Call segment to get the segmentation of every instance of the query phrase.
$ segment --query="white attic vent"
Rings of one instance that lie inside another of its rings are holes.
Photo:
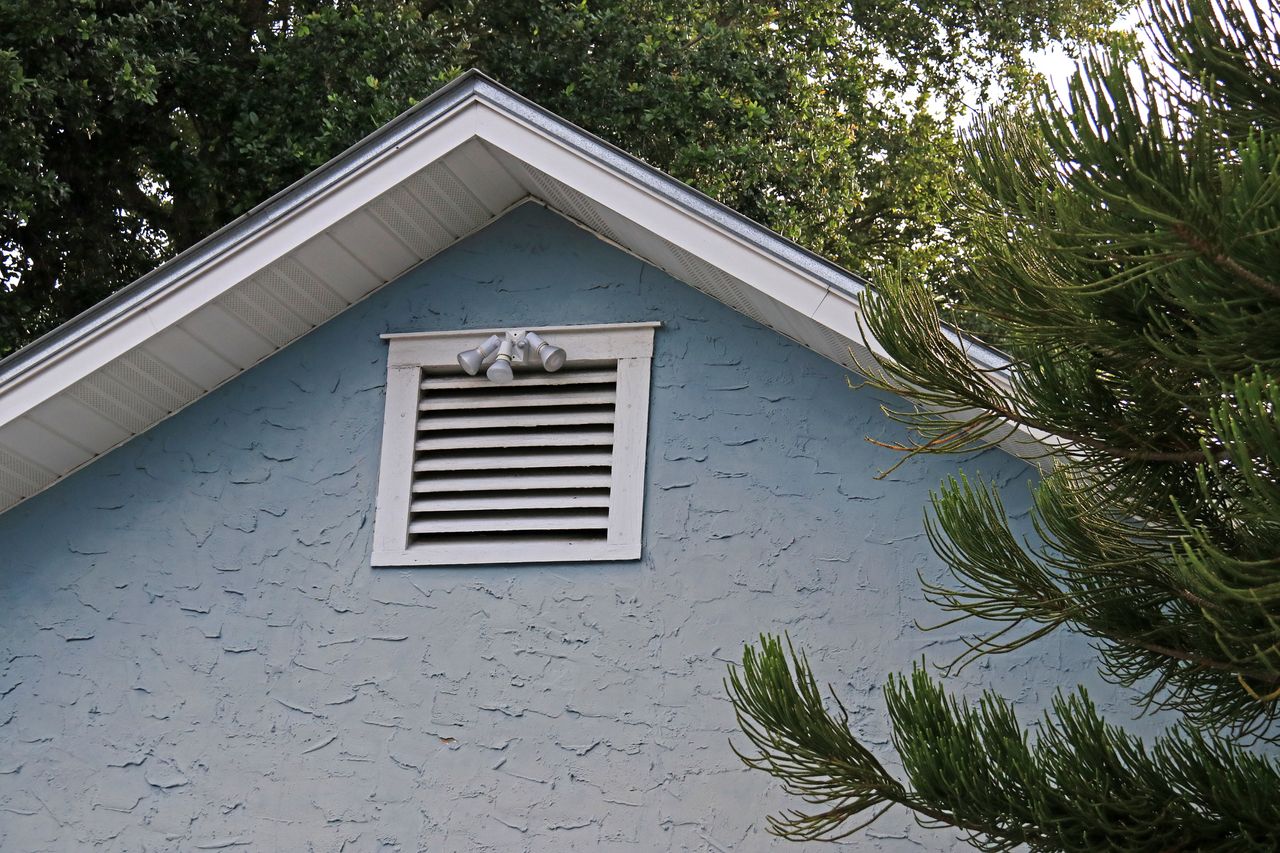
[[[555,374],[518,366],[514,382],[502,385],[460,371],[456,354],[484,340],[494,330],[390,335],[386,414],[374,538],[374,566],[453,565],[635,559],[639,558],[650,369],[654,323],[536,329],[567,350],[570,362]]]
[[[616,406],[617,369],[609,368],[567,368],[555,373],[518,372],[517,381],[502,386],[480,377],[437,375],[424,370],[420,397],[409,526],[410,544],[484,542],[496,531],[511,541],[560,542],[596,541],[607,539]]]

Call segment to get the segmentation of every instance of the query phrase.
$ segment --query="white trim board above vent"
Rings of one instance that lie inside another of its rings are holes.
[[[514,382],[500,385],[462,372],[456,355],[503,329],[385,335],[389,345],[385,418],[374,532],[373,566],[390,567],[627,560],[640,558],[650,374],[655,323],[531,328],[568,352],[568,364],[553,374],[532,365],[518,365]]]

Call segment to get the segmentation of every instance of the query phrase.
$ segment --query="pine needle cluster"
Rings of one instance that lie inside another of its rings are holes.
[[[839,840],[857,833],[895,805],[911,810],[922,825],[959,830],[970,844],[984,852],[1029,849],[1035,851],[1275,851],[1280,838],[1280,797],[1276,797],[1277,764],[1237,745],[1185,727],[1147,743],[1103,721],[1083,690],[1058,698],[1040,720],[1039,736],[1030,739],[1007,701],[988,692],[974,706],[951,698],[923,669],[891,678],[884,691],[906,782],[900,782],[849,732],[847,711],[833,695],[834,713],[827,710],[807,659],[777,637],[762,636],[759,649],[747,648],[742,667],[731,671],[728,683],[741,725],[755,752],[738,754],[747,765],[779,777],[789,793],[826,808],[810,812],[796,809],[768,818],[772,832],[791,841]]]
[[[966,166],[972,182],[964,202],[980,249],[951,292],[964,293],[963,311],[954,310],[925,282],[890,275],[865,303],[866,329],[888,355],[867,367],[873,383],[911,399],[911,407],[888,413],[919,436],[906,454],[956,452],[1038,436],[1047,473],[1034,491],[1034,543],[1014,532],[994,484],[958,475],[934,493],[926,528],[950,575],[925,593],[955,619],[983,625],[957,664],[1023,647],[1064,626],[1094,639],[1103,676],[1132,688],[1138,704],[1179,713],[1180,729],[1146,744],[1103,722],[1083,692],[1059,698],[1033,738],[1025,734],[1008,704],[990,693],[974,706],[955,702],[922,672],[890,681],[885,693],[907,782],[896,782],[848,732],[842,709],[827,713],[806,662],[766,637],[727,684],[753,751],[743,757],[822,809],[777,817],[772,828],[788,838],[833,838],[894,803],[910,808],[922,822],[958,827],[979,849],[1280,850],[1280,763],[1248,750],[1280,739],[1280,217],[1280,12],[1259,0],[1157,0],[1144,22],[1160,59],[1129,61],[1098,53],[1080,64],[1065,104],[1044,93],[1033,111],[987,117],[973,132]],[[949,326],[968,317],[994,333],[1007,361],[992,369]]]

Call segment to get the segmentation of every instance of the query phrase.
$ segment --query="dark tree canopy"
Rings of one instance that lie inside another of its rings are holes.
[[[283,188],[472,66],[804,245],[854,267],[905,264],[916,269],[937,268],[961,237],[946,210],[959,153],[953,132],[965,93],[999,80],[1015,92],[1027,76],[1020,53],[1055,40],[1096,40],[1117,9],[1115,1],[933,0],[911,4],[881,0],[789,0],[779,3],[654,0],[404,0],[188,3],[177,0],[0,0],[0,281],[0,356],[57,325]]]
[[[919,404],[894,414],[921,438],[911,452],[954,452],[989,445],[1018,428],[1040,433],[1051,470],[1034,488],[1033,537],[1011,525],[997,484],[960,476],[947,481],[934,497],[926,529],[949,574],[924,586],[930,600],[974,630],[964,662],[1015,650],[1060,629],[1074,630],[1092,639],[1103,676],[1131,689],[1139,709],[1161,707],[1176,715],[1178,727],[1145,743],[1102,719],[1083,692],[1060,698],[1030,735],[1007,701],[989,691],[977,704],[956,701],[922,671],[892,679],[885,691],[904,783],[850,734],[842,713],[826,711],[807,662],[770,637],[731,676],[730,691],[752,748],[744,757],[820,807],[778,817],[776,831],[800,839],[842,835],[887,806],[906,806],[926,824],[955,827],[980,849],[1065,851],[1280,850],[1280,619],[1280,197],[1280,12],[1262,0],[1158,0],[1145,23],[1162,61],[1132,66],[1099,53],[1079,69],[1066,104],[1043,93],[1032,110],[992,115],[968,140],[963,208],[974,221],[973,248],[960,272],[965,314],[998,327],[1011,361],[1003,374],[976,366],[948,334],[938,292],[918,277],[887,278],[867,305],[868,329],[887,351],[877,382]]]

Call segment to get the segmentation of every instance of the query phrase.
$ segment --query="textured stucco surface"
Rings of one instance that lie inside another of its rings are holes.
[[[790,631],[852,710],[859,732],[888,749],[880,687],[885,673],[958,653],[957,632],[922,634],[914,625],[940,616],[921,599],[916,576],[940,570],[921,532],[922,505],[954,460],[920,460],[881,482],[872,477],[895,459],[863,436],[894,437],[873,392],[847,389],[844,371],[533,205],[525,205],[123,448],[0,519],[0,850],[792,850],[764,833],[763,815],[788,803],[769,778],[742,769],[726,745],[735,725],[721,683],[726,664],[760,631]],[[661,319],[654,361],[643,560],[626,563],[459,569],[371,570],[368,563],[383,398],[385,331]],[[966,673],[957,686],[997,686],[1031,715],[1059,684],[1091,679],[1091,655],[1080,640],[1064,636]],[[950,849],[955,839],[892,814],[850,846],[885,851]],[[991,453],[967,464],[1010,484],[1032,476],[1022,462]]]

